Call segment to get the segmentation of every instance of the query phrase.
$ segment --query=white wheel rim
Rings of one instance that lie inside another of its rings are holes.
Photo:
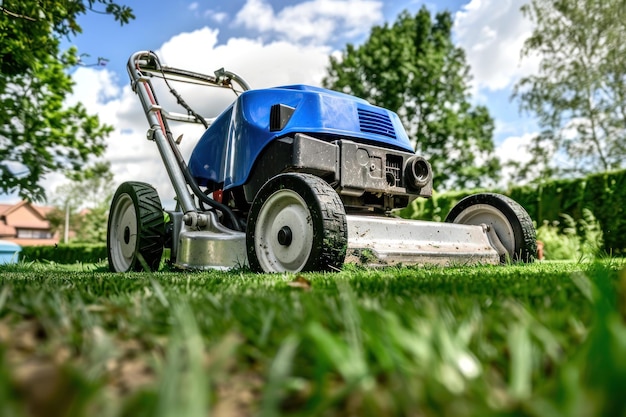
[[[110,234],[110,254],[112,263],[117,271],[129,271],[135,255],[138,227],[135,208],[131,197],[127,194],[122,194],[117,200],[115,205],[112,210],[112,218]]]
[[[308,259],[312,249],[314,233],[310,210],[302,197],[292,190],[283,189],[275,192],[265,201],[259,212],[254,232],[254,241],[255,249],[260,266],[264,271],[283,272],[296,272],[302,270]],[[291,242],[287,245],[280,243],[278,237],[280,230],[286,227],[291,231]]]
[[[454,223],[458,223],[472,225],[486,224],[493,228],[499,239],[509,254],[513,254],[515,250],[515,235],[511,224],[504,214],[499,210],[491,205],[483,204],[475,204],[465,209],[454,219]]]

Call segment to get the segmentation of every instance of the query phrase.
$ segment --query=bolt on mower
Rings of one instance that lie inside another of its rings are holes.
[[[503,195],[488,193],[471,195],[454,206],[443,223],[395,218],[392,211],[407,206],[414,198],[433,196],[433,173],[428,160],[416,154],[397,114],[346,94],[307,85],[294,85],[254,90],[237,74],[221,69],[210,75],[162,65],[155,52],[141,51],[132,54],[127,65],[133,90],[139,97],[149,125],[146,138],[155,142],[176,195],[176,209],[164,211],[155,187],[143,182],[121,183],[112,200],[107,231],[108,260],[111,271],[158,270],[164,248],[170,248],[171,264],[180,269],[227,269],[247,266],[256,272],[335,271],[348,261],[370,265],[453,264],[497,264],[507,260],[531,262],[536,252],[536,233],[529,215],[518,203]],[[176,82],[232,90],[236,98],[219,116],[208,120],[193,109],[173,87]],[[204,131],[186,162],[170,127],[170,121],[204,124]],[[169,112],[158,100],[155,90],[156,81],[166,87],[186,113]]]

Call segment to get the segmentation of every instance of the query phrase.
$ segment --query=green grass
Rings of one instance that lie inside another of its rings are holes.
[[[511,415],[546,416],[597,415],[626,416],[626,325],[626,274],[621,273],[625,262],[615,259],[594,263],[540,263],[525,265],[434,268],[399,268],[372,270],[352,266],[333,274],[257,275],[244,272],[175,272],[110,274],[104,265],[25,264],[0,268],[0,416],[94,416],[314,416],[466,416]]]

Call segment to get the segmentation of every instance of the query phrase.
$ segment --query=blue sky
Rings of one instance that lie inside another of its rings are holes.
[[[495,142],[500,156],[507,159],[524,157],[523,147],[537,128],[532,119],[520,116],[517,105],[509,99],[515,81],[536,68],[536,60],[519,61],[520,47],[532,28],[518,11],[524,0],[233,0],[226,1],[156,0],[135,2],[119,0],[133,8],[137,19],[122,27],[109,16],[91,13],[79,18],[83,33],[65,42],[65,46],[75,45],[83,56],[85,66],[79,66],[74,70],[75,93],[67,102],[80,101],[91,111],[116,128],[108,140],[106,158],[110,160],[117,181],[138,180],[154,184],[165,200],[173,196],[154,144],[145,140],[147,125],[138,100],[130,90],[126,68],[127,59],[134,51],[150,49],[157,52],[165,64],[210,73],[221,67],[237,72],[249,81],[253,88],[292,83],[318,84],[325,73],[329,55],[343,49],[348,42],[358,44],[366,39],[372,26],[394,21],[403,9],[414,13],[425,4],[432,12],[450,10],[455,20],[454,41],[465,49],[474,80],[472,86],[473,100],[488,107],[496,122]],[[185,136],[182,146],[183,154],[189,154],[199,131],[183,129]],[[45,183],[51,192],[65,180],[59,175],[51,175]],[[106,66],[97,66],[98,56],[108,59]]]
[[[179,33],[193,31],[207,26],[220,29],[219,42],[225,42],[232,37],[254,37],[264,35],[234,22],[236,15],[246,4],[246,0],[213,1],[191,0],[152,0],[148,2],[125,2],[133,8],[136,18],[129,25],[121,26],[106,15],[89,13],[81,17],[79,22],[83,28],[83,33],[70,41],[83,52],[91,54],[95,57],[99,55],[109,57],[113,60],[112,64],[123,69],[128,54],[137,49],[156,49],[173,36]],[[379,2],[381,14],[384,20],[375,19],[376,24],[393,21],[402,10],[414,12],[424,5],[435,11],[449,10],[455,11],[468,2],[461,0],[442,0],[431,2],[415,0],[387,0]],[[307,2],[300,0],[265,0],[261,3],[268,5],[278,14],[286,8],[293,7]],[[345,38],[341,36],[341,26],[329,41],[334,47],[341,50],[345,45]],[[358,36],[350,40],[357,43],[365,37]],[[366,35],[370,27],[367,27],[361,35]],[[269,41],[272,36],[265,36]]]

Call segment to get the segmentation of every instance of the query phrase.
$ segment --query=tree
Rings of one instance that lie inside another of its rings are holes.
[[[626,2],[622,0],[533,0],[522,8],[523,14],[535,24],[534,32],[525,42],[523,57],[536,54],[541,57],[538,74],[522,78],[515,87],[514,97],[518,99],[522,110],[536,115],[541,131],[534,139],[530,148],[532,161],[520,169],[520,176],[529,179],[538,179],[554,176],[581,175],[623,167],[626,153],[626,67],[623,62],[626,55]]]
[[[72,92],[73,84],[67,70],[78,64],[79,59],[74,48],[64,52],[60,51],[60,37],[79,34],[82,30],[75,19],[88,11],[95,11],[99,3],[105,6],[103,13],[110,14],[123,25],[134,17],[130,8],[116,4],[111,0],[89,0],[75,1],[51,0],[43,2],[36,0],[5,0],[0,3],[0,109],[0,192],[18,192],[20,197],[35,200],[44,200],[46,193],[40,183],[44,176],[52,171],[78,172],[91,157],[101,155],[105,148],[104,139],[113,128],[101,125],[97,116],[89,115],[81,103],[70,107],[63,104],[66,96]],[[22,173],[16,173],[8,167],[13,163],[26,167]]]
[[[69,217],[68,227],[76,233],[74,240],[84,243],[106,243],[106,233],[109,205],[114,193],[114,179],[109,162],[97,162],[93,167],[85,169],[78,174],[72,175],[71,182],[56,189],[52,199],[55,207],[48,216],[52,228],[62,235]]]
[[[404,11],[391,26],[374,27],[365,43],[358,47],[348,44],[340,58],[331,57],[328,75],[323,81],[324,86],[363,98],[376,105],[390,109],[398,113],[418,153],[428,159],[433,167],[435,184],[443,188],[457,187],[462,188],[482,186],[496,181],[499,170],[499,162],[494,155],[493,133],[494,123],[485,106],[472,106],[469,102],[469,67],[466,63],[464,50],[454,46],[451,38],[452,18],[449,12],[438,13],[433,20],[429,11],[423,6],[415,17]]]

